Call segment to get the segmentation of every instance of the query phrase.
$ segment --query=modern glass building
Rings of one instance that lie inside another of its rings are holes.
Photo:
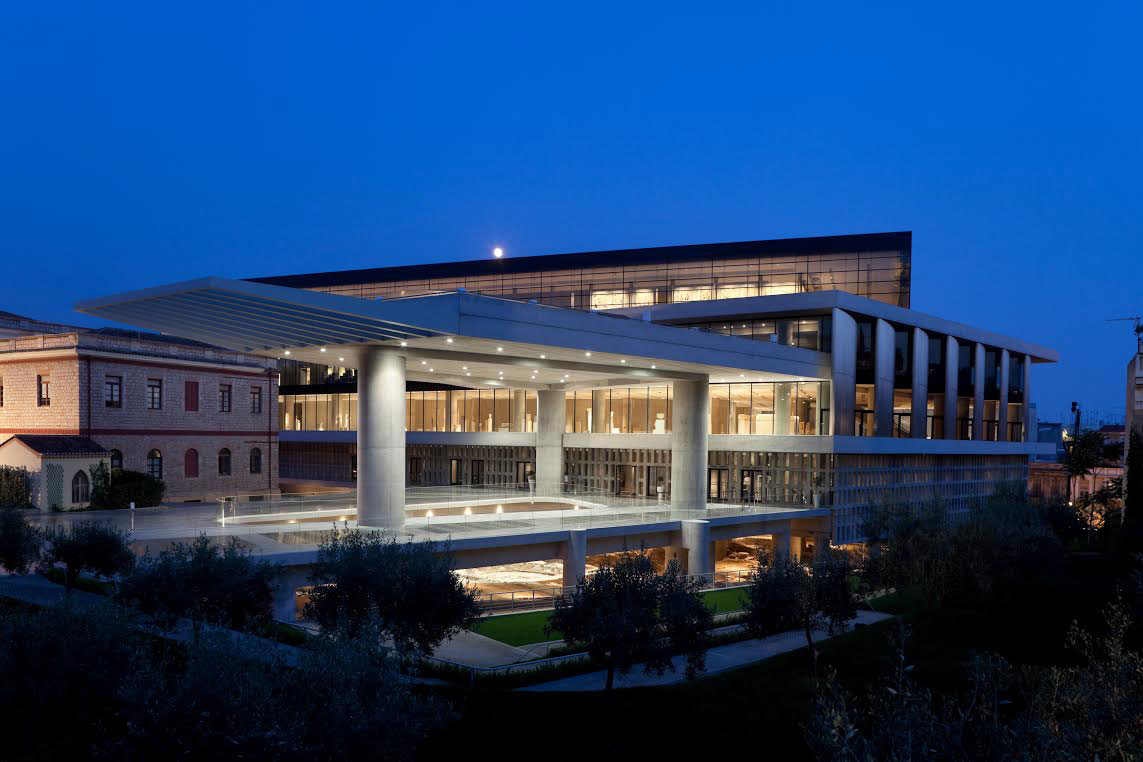
[[[593,252],[282,276],[243,281],[206,279],[88,303],[83,311],[279,359],[279,447],[283,490],[371,484],[358,505],[404,505],[396,490],[419,485],[539,485],[558,494],[571,489],[670,501],[689,510],[701,505],[827,507],[832,541],[860,542],[862,521],[873,505],[941,500],[954,509],[967,508],[1006,481],[1024,483],[1035,426],[1027,414],[1032,363],[1055,361],[1053,350],[911,309],[911,233],[886,233]],[[405,520],[396,508],[384,508],[383,525]]]

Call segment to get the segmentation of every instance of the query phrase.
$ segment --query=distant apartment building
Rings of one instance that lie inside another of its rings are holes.
[[[93,330],[45,323],[0,312],[0,465],[21,465],[32,471],[39,506],[66,509],[84,506],[89,494],[84,486],[86,467],[102,459],[111,467],[146,472],[165,481],[169,500],[191,500],[277,489],[277,374],[272,360],[164,335],[106,328]]]

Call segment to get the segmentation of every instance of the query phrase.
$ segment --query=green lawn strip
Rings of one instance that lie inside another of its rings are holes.
[[[552,613],[546,610],[486,617],[471,629],[476,633],[512,646],[520,646],[560,639],[558,635],[548,635],[543,631]]]
[[[548,634],[543,630],[552,612],[547,610],[485,617],[471,630],[481,635],[512,646],[528,645],[560,639],[558,634]],[[742,610],[745,597],[745,588],[729,588],[706,591],[702,594],[707,603],[716,614]]]

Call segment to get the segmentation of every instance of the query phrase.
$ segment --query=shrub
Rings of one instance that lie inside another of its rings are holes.
[[[481,611],[474,591],[466,588],[455,573],[451,556],[438,551],[432,542],[400,544],[380,532],[353,531],[333,532],[320,546],[310,580],[314,585],[305,614],[319,623],[328,636],[340,638],[373,637],[372,628],[392,642],[401,654],[429,654],[442,642],[457,632],[474,624]]]
[[[100,507],[117,508],[127,508],[132,501],[139,507],[147,507],[159,505],[162,501],[166,487],[165,482],[145,473],[119,469],[113,469],[110,474],[110,486],[108,492],[107,504]]]
[[[177,543],[157,556],[145,556],[121,583],[119,598],[153,617],[166,629],[172,629],[180,616],[191,619],[197,636],[202,622],[239,630],[264,631],[272,619],[272,583],[278,572],[277,567],[269,563],[254,561],[234,536],[222,547],[212,543],[204,534],[189,544]]]
[[[21,467],[0,466],[0,507],[24,508],[31,507],[31,501],[28,472],[25,468]]]
[[[42,547],[42,537],[39,531],[28,525],[24,518],[16,508],[2,508],[0,512],[0,566],[11,573],[22,574],[38,564]]]
[[[88,572],[109,578],[131,571],[135,562],[135,556],[129,547],[127,534],[108,524],[92,521],[81,521],[73,524],[56,526],[46,531],[45,536],[48,548],[42,562],[48,565],[62,564],[65,569],[65,586],[69,594],[81,572]]]

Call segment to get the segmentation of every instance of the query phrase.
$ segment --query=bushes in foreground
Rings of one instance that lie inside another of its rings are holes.
[[[82,521],[67,525],[57,525],[44,531],[46,550],[41,562],[50,567],[61,563],[64,568],[65,587],[69,594],[80,574],[86,572],[109,578],[117,577],[130,571],[134,566],[136,558],[129,546],[127,534],[108,524],[94,521]]]
[[[7,508],[25,508],[31,506],[28,470],[22,467],[0,466],[0,507]]]
[[[197,646],[181,647],[140,634],[125,609],[109,605],[96,607],[59,607],[30,612],[0,609],[0,697],[5,719],[4,758],[16,761],[196,759],[230,760],[251,759],[284,760],[409,759],[422,739],[451,715],[447,705],[415,695],[397,676],[392,662],[377,645],[362,641],[315,646],[288,663],[271,653],[243,649],[230,640],[206,638]]]
[[[190,618],[197,638],[202,622],[238,630],[265,631],[272,618],[272,587],[279,570],[271,564],[254,560],[233,536],[221,548],[203,534],[190,544],[176,543],[156,556],[145,556],[122,582],[118,598],[149,615],[163,628],[172,629],[179,618]]]

